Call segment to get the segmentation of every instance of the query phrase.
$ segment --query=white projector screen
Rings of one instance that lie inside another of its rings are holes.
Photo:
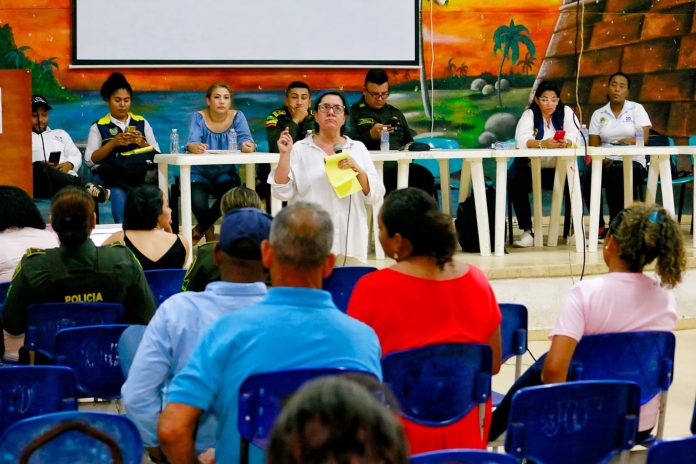
[[[418,8],[419,0],[120,0],[73,0],[73,66],[88,66],[219,66],[260,67],[267,66],[322,67],[391,66],[417,66],[419,39]]]

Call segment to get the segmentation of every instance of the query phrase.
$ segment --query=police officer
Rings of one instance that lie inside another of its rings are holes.
[[[61,244],[59,248],[49,249],[29,249],[16,268],[4,306],[4,328],[9,334],[18,335],[26,332],[29,305],[33,303],[52,302],[115,302],[123,304],[125,311],[125,322],[129,324],[147,324],[154,314],[156,304],[139,263],[122,242],[106,247],[96,247],[89,237],[96,223],[95,204],[90,195],[82,188],[70,185],[60,190],[53,198],[51,209],[51,223],[59,238]]]
[[[401,111],[387,102],[390,93],[388,77],[385,71],[381,69],[370,69],[365,76],[363,95],[359,101],[351,106],[351,115],[350,126],[353,138],[364,143],[368,150],[379,150],[382,130],[386,127],[390,135],[390,150],[397,150],[414,140],[406,119]],[[425,167],[411,163],[409,171],[409,185],[420,188],[433,195],[435,191],[434,177]],[[384,166],[384,184],[388,193],[396,188],[397,167],[395,162],[386,162]]]

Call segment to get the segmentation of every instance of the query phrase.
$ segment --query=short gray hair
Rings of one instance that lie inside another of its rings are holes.
[[[331,251],[334,230],[331,218],[327,212],[317,204],[305,202],[297,202],[282,209],[274,218],[271,228],[269,240],[275,255],[279,263],[302,269],[315,269],[321,266]]]

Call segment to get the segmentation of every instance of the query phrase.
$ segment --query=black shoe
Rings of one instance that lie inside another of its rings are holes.
[[[85,188],[90,195],[94,198],[100,203],[104,203],[108,201],[110,197],[110,190],[104,187],[90,182],[85,185]]]

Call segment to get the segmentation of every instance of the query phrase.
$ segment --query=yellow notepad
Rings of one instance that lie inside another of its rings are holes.
[[[357,179],[357,173],[351,169],[342,169],[338,167],[338,163],[348,157],[349,153],[340,153],[340,154],[329,156],[325,158],[325,165],[328,180],[339,198],[344,198],[363,189]]]

